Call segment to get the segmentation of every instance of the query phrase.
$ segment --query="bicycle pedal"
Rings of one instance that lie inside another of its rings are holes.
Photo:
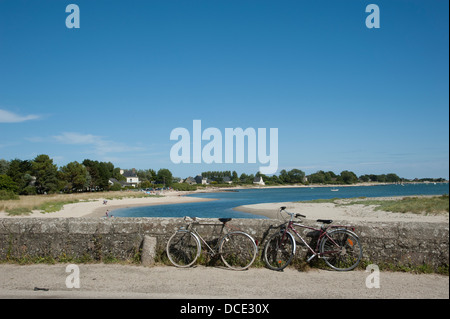
[[[307,259],[307,263],[309,263],[313,258],[317,256],[316,254],[315,254],[311,256]],[[320,259],[320,256],[319,257]]]

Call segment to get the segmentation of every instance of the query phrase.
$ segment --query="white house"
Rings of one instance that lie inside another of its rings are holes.
[[[139,184],[140,183],[139,178],[136,173],[136,171],[134,168],[131,170],[120,170],[120,174],[124,176],[126,179],[126,181],[124,185],[122,186],[128,186],[137,187]]]

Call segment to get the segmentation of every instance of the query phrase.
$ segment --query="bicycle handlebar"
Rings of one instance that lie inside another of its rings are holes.
[[[291,218],[294,217],[298,218],[301,217],[306,218],[306,216],[298,213],[290,213],[286,211],[285,212],[286,206],[282,206],[281,208],[280,206],[280,212],[283,211],[291,216]]]

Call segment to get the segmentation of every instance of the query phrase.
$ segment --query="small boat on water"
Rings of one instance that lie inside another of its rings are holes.
[[[339,189],[331,189],[331,191],[339,191]]]

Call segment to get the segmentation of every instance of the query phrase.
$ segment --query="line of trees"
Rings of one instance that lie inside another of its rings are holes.
[[[255,174],[250,174],[250,175],[243,173],[238,177],[237,171],[211,171],[203,172],[202,176],[220,183],[222,182],[224,177],[229,177],[233,183],[242,184],[252,184],[255,177],[261,176],[266,184],[272,185],[295,184],[353,184],[363,182],[400,183],[398,182],[408,181],[394,173],[376,175],[374,174],[369,174],[358,176],[353,172],[344,169],[339,175],[331,171],[324,172],[326,171],[321,170],[307,176],[301,169],[293,169],[289,170],[281,170],[279,175],[274,175],[270,176],[264,175],[259,172]],[[443,181],[443,179],[438,179],[439,181]]]
[[[2,159],[0,161],[0,190],[11,192],[23,195],[46,194],[60,192],[73,193],[71,192],[93,191],[108,190],[110,187],[109,179],[114,178],[119,181],[125,179],[120,173],[120,168],[115,168],[113,164],[109,162],[102,162],[86,159],[81,163],[75,161],[59,168],[48,155],[43,154],[37,156],[32,160],[24,160],[16,159],[9,161]]]
[[[59,193],[59,192],[68,193],[95,191],[120,190],[124,187],[120,182],[126,182],[126,177],[121,174],[121,169],[115,166],[110,162],[104,162],[87,159],[80,163],[76,161],[71,162],[64,166],[58,167],[48,155],[43,154],[37,156],[32,160],[24,160],[16,159],[9,161],[0,158],[0,192],[3,192],[1,198],[8,198],[7,194],[29,195]],[[165,186],[171,186],[174,181],[172,174],[169,169],[161,169],[157,172],[151,168],[146,170],[136,170],[135,172],[139,179],[141,188],[147,188]],[[110,180],[115,181],[111,184]]]
[[[75,161],[59,168],[47,154],[37,155],[33,160],[24,160],[16,159],[9,161],[0,158],[0,192],[12,194],[29,195],[63,192],[67,193],[91,191],[120,190],[123,186],[119,182],[127,180],[120,172],[120,168],[116,167],[110,162],[102,162],[86,159],[81,163]],[[235,184],[252,184],[255,178],[261,176],[267,185],[301,184],[352,184],[363,182],[397,183],[409,180],[400,177],[394,173],[375,175],[377,174],[366,174],[358,177],[354,172],[344,170],[339,175],[331,171],[326,172],[321,170],[309,175],[299,169],[281,170],[279,175],[266,176],[260,173],[252,174],[243,173],[239,176],[236,171],[211,171],[203,172],[202,176],[214,181],[218,184],[223,183],[225,178]],[[185,183],[179,183],[180,178],[174,178],[171,171],[163,168],[157,171],[151,169],[135,171],[140,181],[140,188],[148,188],[165,186],[177,189],[184,189]],[[415,181],[428,181],[441,182],[445,179],[429,179],[414,180]],[[114,179],[119,183],[111,184],[109,179]]]

